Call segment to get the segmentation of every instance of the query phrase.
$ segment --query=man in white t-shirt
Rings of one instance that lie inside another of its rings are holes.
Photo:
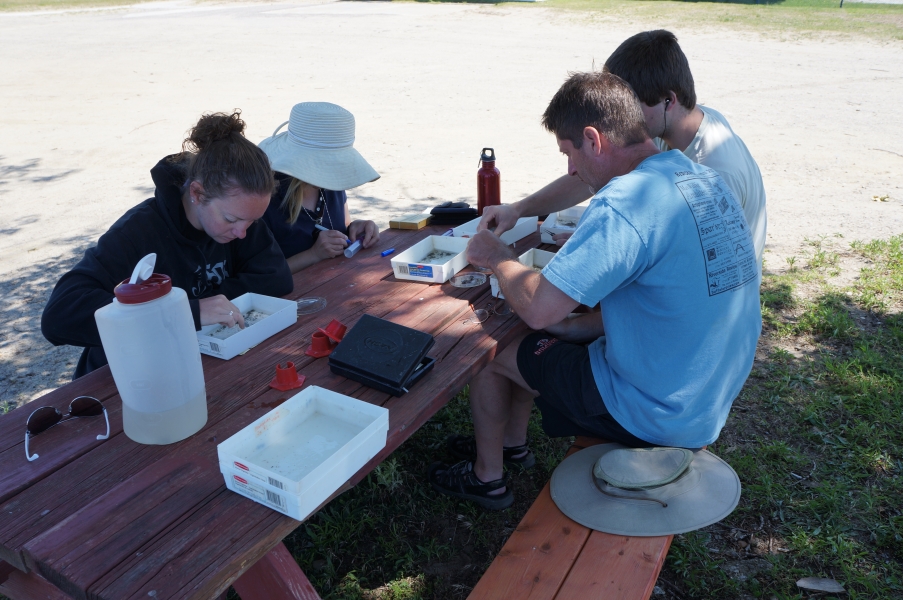
[[[687,60],[673,33],[663,30],[638,33],[624,41],[606,61],[603,70],[617,75],[629,83],[639,98],[650,136],[662,150],[678,149],[694,162],[711,167],[720,174],[741,204],[752,235],[757,261],[761,265],[766,233],[766,196],[759,168],[743,142],[733,131],[723,116],[715,110],[697,105],[694,82]],[[565,175],[517,203],[485,208],[479,230],[495,227],[497,235],[508,230],[522,217],[547,214],[571,207],[589,198],[593,192],[576,177]],[[568,236],[558,235],[555,241],[561,246]]]

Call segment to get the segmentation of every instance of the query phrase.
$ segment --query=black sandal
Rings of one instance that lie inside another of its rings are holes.
[[[454,456],[459,459],[472,461],[476,461],[477,455],[475,436],[465,436],[456,434],[448,437],[446,441],[448,451]],[[528,443],[523,445],[512,447],[503,447],[503,457],[504,463],[510,466],[517,466],[525,470],[532,468],[535,464],[535,456],[529,448]]]
[[[481,481],[473,471],[473,463],[469,461],[463,461],[451,466],[441,463],[435,463],[429,467],[428,477],[433,489],[442,494],[470,501],[491,510],[501,510],[509,507],[514,503],[513,492],[506,486],[507,478],[504,474],[501,479],[488,482]],[[490,492],[506,487],[504,492],[492,496]]]

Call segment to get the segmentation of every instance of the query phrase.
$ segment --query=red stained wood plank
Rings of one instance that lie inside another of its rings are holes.
[[[578,598],[589,600],[607,600],[615,597],[621,600],[649,600],[671,543],[672,536],[648,537],[631,537],[619,536],[593,531],[560,590],[555,598],[562,600]]]
[[[223,486],[209,502],[199,506],[181,523],[157,536],[138,551],[127,557],[111,571],[96,581],[88,591],[90,598],[154,597],[171,599],[184,598],[210,599],[225,590],[241,573],[263,556],[299,523],[229,491]],[[236,553],[236,548],[253,547],[252,551]],[[288,531],[273,526],[276,522],[283,524]]]
[[[629,537],[613,535],[591,530],[570,520],[554,504],[547,484],[470,595],[469,600],[504,598],[583,600],[647,600],[651,594],[669,548],[672,536],[652,537]],[[605,440],[580,436],[573,444],[567,455]]]
[[[99,575],[107,572],[140,548],[147,534],[164,530],[184,518],[183,506],[196,504],[196,496],[211,496],[219,490],[221,482],[215,475],[215,463],[174,457],[158,461],[100,497],[26,544],[25,548],[29,555],[49,557],[28,565],[66,592],[78,597]]]
[[[73,600],[71,597],[36,573],[32,572],[26,573],[18,570],[7,563],[0,562],[0,593],[12,600]]]
[[[285,546],[281,541],[275,548],[268,553],[232,584],[242,600],[320,600],[320,597]]]
[[[507,598],[528,599],[554,599],[591,532],[567,517],[558,510],[550,496],[548,483],[538,497],[469,596],[470,600]],[[576,594],[572,599],[585,597]]]

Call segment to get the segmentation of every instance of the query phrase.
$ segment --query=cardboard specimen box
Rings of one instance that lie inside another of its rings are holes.
[[[533,233],[537,230],[538,218],[534,216],[519,219],[513,228],[501,234],[500,238],[506,245],[511,245]],[[453,229],[455,237],[471,237],[476,234],[478,225],[481,219],[477,218]]]
[[[468,239],[449,236],[432,236],[428,237],[414,245],[391,260],[395,278],[424,282],[444,283],[468,264],[465,255]]]
[[[256,317],[263,317],[243,329],[230,330],[219,324],[205,326],[196,333],[201,353],[229,360],[293,324],[297,321],[297,302],[251,293],[247,293],[232,300],[232,302],[244,315],[254,311]]]
[[[563,233],[573,233],[576,229],[577,224],[586,209],[586,206],[578,205],[558,212],[550,214],[548,218],[544,221],[540,228],[542,243],[551,244],[555,243],[552,235]]]
[[[309,386],[276,408],[261,417],[217,446],[220,468],[229,489],[299,520],[303,520],[385,447],[388,429],[388,410],[384,408],[315,386]]]
[[[531,249],[518,257],[519,262],[534,269],[543,269],[555,255],[555,253],[537,249]],[[499,285],[498,280],[495,275],[490,276],[491,295],[504,300],[504,296],[501,291]]]

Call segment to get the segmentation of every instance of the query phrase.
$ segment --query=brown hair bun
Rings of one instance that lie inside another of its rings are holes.
[[[221,196],[236,188],[250,193],[271,195],[275,187],[275,178],[267,156],[262,150],[244,137],[245,122],[240,118],[241,110],[236,108],[231,114],[215,113],[203,115],[183,142],[183,157],[187,158],[187,184],[197,180],[205,189],[201,201],[206,202],[209,198]]]
[[[197,152],[208,147],[215,142],[223,140],[228,140],[234,135],[242,136],[246,126],[244,121],[240,118],[241,110],[236,108],[232,114],[228,114],[220,112],[203,115],[190,131],[188,136],[183,142],[183,151]]]

